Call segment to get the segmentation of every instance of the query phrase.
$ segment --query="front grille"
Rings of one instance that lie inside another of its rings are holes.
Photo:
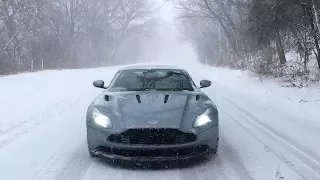
[[[128,149],[122,149],[114,148],[99,146],[97,150],[107,154],[114,155],[118,155],[126,157],[178,157],[194,155],[201,155],[206,153],[209,152],[210,148],[208,146],[204,145],[200,145],[200,146],[184,148],[180,149],[157,149],[159,150],[151,149],[142,149],[138,150]]]
[[[195,135],[191,133],[185,133],[180,131],[176,129],[131,129],[119,134],[114,134],[110,136],[109,135],[108,141],[118,143],[124,144],[139,145],[139,144],[144,145],[164,145],[183,144],[193,142],[196,140],[196,135]]]

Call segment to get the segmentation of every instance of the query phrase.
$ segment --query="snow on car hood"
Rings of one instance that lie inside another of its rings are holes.
[[[211,99],[208,104],[209,97],[200,92],[178,91],[173,92],[157,91],[144,91],[142,92],[110,92],[102,93],[95,101],[94,105],[103,113],[107,115],[111,118],[113,124],[118,130],[132,128],[175,128],[179,129],[191,125],[197,115],[205,110],[207,106],[211,104]]]

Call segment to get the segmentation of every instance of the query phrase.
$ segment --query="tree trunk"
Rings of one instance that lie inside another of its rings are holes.
[[[316,24],[318,32],[319,34],[320,32],[320,21],[318,9],[317,5],[315,1],[316,0],[312,0],[314,15],[315,15]]]
[[[314,40],[316,52],[317,61],[319,69],[320,69],[320,50],[319,39],[318,41],[316,26],[314,22],[314,18],[313,16],[312,9],[309,7],[307,10],[307,12],[308,14],[311,27],[311,33]]]
[[[286,59],[283,47],[281,40],[281,38],[280,33],[278,27],[277,29],[276,36],[276,40],[277,52],[280,60],[280,64],[284,64],[286,63]]]
[[[315,41],[317,52],[317,56],[316,54],[319,70],[320,68],[320,51],[318,39],[320,35],[320,22],[318,8],[316,4],[315,0],[312,0],[314,13],[315,17],[316,26],[315,29],[317,29],[317,33],[315,33]],[[318,32],[318,36],[317,34]]]
[[[318,54],[316,55],[318,64],[318,68],[320,69],[320,49],[318,48],[317,47]]]
[[[219,17],[217,13],[213,11],[208,2],[208,0],[203,0],[207,9],[211,14],[215,21],[216,19],[222,28],[223,28],[224,32],[229,40],[229,41],[231,44],[233,49],[237,55],[238,56],[240,55],[237,39],[235,36],[233,38],[230,32],[223,22],[221,17]],[[235,40],[235,44],[234,42]]]
[[[219,60],[221,63],[222,59],[222,34],[221,29],[221,25],[219,22]]]
[[[116,45],[115,49],[112,54],[111,58],[109,62],[109,66],[111,66],[115,59],[118,52],[119,48],[121,44],[121,42],[118,42]]]

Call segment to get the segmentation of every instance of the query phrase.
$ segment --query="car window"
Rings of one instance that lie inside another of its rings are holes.
[[[129,91],[132,90],[136,91],[151,90],[160,90],[169,91],[173,90],[174,91],[185,90],[192,91],[194,90],[194,86],[193,82],[190,77],[187,73],[181,70],[163,70],[160,69],[156,70],[124,70],[115,78],[113,83],[111,83],[111,89],[124,89]]]

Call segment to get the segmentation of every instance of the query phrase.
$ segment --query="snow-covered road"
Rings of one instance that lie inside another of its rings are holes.
[[[209,72],[215,69],[196,66],[187,68],[196,82],[203,78],[214,80],[212,87],[205,90],[216,103],[220,111],[220,145],[218,155],[209,161],[186,164],[174,164],[139,166],[132,166],[128,164],[113,164],[101,158],[90,158],[87,149],[86,141],[85,118],[86,108],[94,98],[101,90],[93,88],[92,81],[100,78],[109,82],[118,67],[97,69],[52,71],[15,75],[0,78],[0,179],[13,180],[103,180],[108,179],[112,180],[157,179],[187,180],[210,179],[232,180],[243,179],[271,180],[320,179],[320,123],[315,121],[320,120],[320,115],[302,116],[309,112],[290,112],[287,107],[281,108],[281,104],[275,104],[267,103],[253,95],[240,92],[229,86],[224,85]]]

